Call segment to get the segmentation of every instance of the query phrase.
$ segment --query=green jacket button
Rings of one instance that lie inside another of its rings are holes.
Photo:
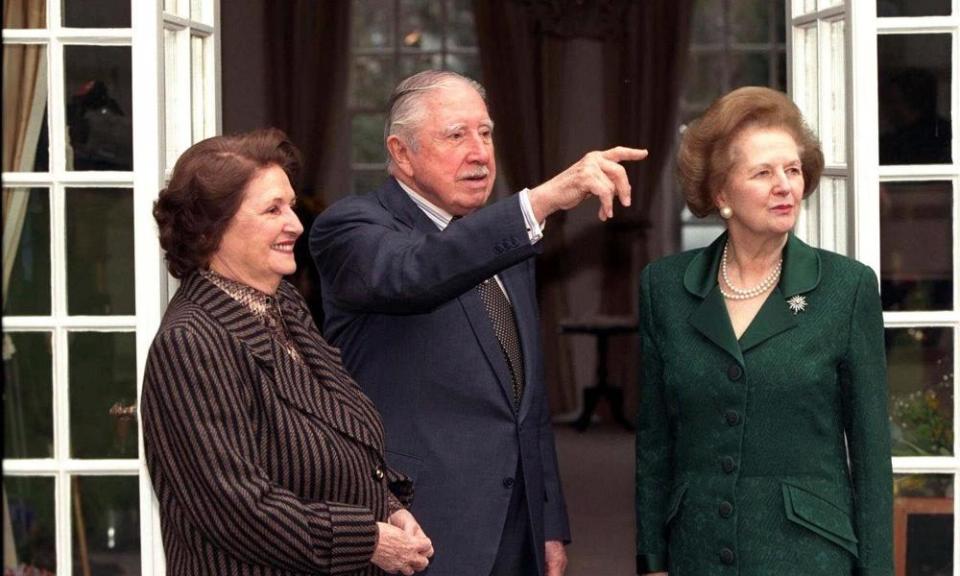
[[[733,364],[728,367],[727,372],[728,378],[733,381],[739,381],[743,374],[743,369],[737,364]]]

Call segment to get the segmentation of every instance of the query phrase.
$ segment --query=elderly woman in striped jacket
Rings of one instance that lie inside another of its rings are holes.
[[[281,277],[296,271],[293,248],[303,229],[293,210],[295,195],[291,185],[299,165],[297,150],[279,130],[263,130],[234,136],[209,138],[193,146],[178,160],[168,185],[153,208],[170,273],[182,282],[168,308],[148,358],[141,405],[147,463],[160,506],[164,550],[171,574],[411,574],[425,569],[433,553],[432,544],[405,506],[411,497],[410,483],[384,465],[383,431],[379,414],[342,367],[338,351],[326,344],[318,332],[300,295]]]

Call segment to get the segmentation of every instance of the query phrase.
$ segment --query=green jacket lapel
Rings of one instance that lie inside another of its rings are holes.
[[[740,339],[740,349],[745,352],[772,337],[792,328],[798,324],[798,317],[790,310],[787,300],[813,290],[818,285],[820,276],[820,258],[816,251],[791,233],[784,249],[782,274],[779,284],[769,296],[752,322]]]
[[[820,276],[820,258],[816,251],[791,233],[784,250],[783,270],[779,284],[769,296],[738,343],[732,328],[723,298],[716,280],[723,248],[728,235],[724,233],[690,262],[684,274],[684,286],[688,292],[703,299],[702,303],[689,318],[690,324],[743,365],[743,353],[772,337],[795,326],[797,322],[796,316],[790,311],[787,299],[811,291],[818,285]]]
[[[709,246],[698,254],[687,267],[684,276],[684,286],[688,292],[704,300],[689,318],[690,324],[715,344],[727,352],[742,365],[744,364],[741,350],[731,325],[722,294],[720,292],[716,280],[723,248],[727,237],[725,232]]]

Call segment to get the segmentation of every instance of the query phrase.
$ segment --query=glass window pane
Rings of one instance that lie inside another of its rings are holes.
[[[951,13],[950,0],[926,0],[922,1],[912,0],[877,0],[877,15],[881,17],[904,17],[948,15]]]
[[[71,478],[71,495],[73,499],[74,520],[72,529],[74,575],[81,576],[91,574],[106,574],[119,576],[140,575],[140,541],[138,476],[120,477],[84,476]]]
[[[124,171],[132,169],[132,142],[131,47],[75,46],[64,46],[64,56],[69,144],[67,152],[67,167],[73,170],[119,170]]]
[[[700,116],[713,100],[720,96],[723,78],[727,76],[726,60],[720,52],[706,51],[691,51],[689,58],[689,66],[690,72],[686,77],[685,97],[687,101],[697,109],[695,118]],[[711,70],[717,73],[707,73]]]
[[[726,19],[724,15],[724,6],[721,0],[697,0],[693,14],[693,27],[692,36],[698,44],[718,44],[723,42],[726,25]]]
[[[795,83],[794,98],[810,127],[819,135],[819,109],[818,56],[817,29],[816,26],[794,29],[794,79]]]
[[[398,74],[401,79],[419,72],[430,69],[439,69],[443,67],[443,56],[439,53],[436,54],[428,54],[406,55],[400,58]]]
[[[444,68],[458,73],[467,77],[478,81],[482,81],[482,73],[479,56],[475,54],[464,54],[448,54],[446,58],[446,64]]]
[[[765,43],[769,41],[770,29],[770,20],[773,16],[773,3],[769,0],[742,0],[730,3],[728,19],[733,40],[738,43]]]
[[[54,499],[55,481],[53,477],[21,477],[4,475],[3,483],[4,508],[9,511],[14,547],[13,551],[4,546],[4,558],[5,574],[55,574],[57,570]],[[9,571],[10,566],[16,566],[16,571]],[[15,552],[15,557],[10,557],[11,552]]]
[[[131,0],[62,0],[63,25],[67,27],[102,28],[129,28],[131,24]]]
[[[951,53],[951,34],[897,34],[878,36],[879,131],[880,139],[880,161],[881,165],[951,163],[951,130],[950,89],[953,63]]]
[[[730,58],[731,63],[730,78],[730,89],[741,86],[771,86],[771,67],[769,53],[733,53]]]
[[[19,188],[3,188],[3,228],[9,243],[4,244],[3,260],[4,264],[3,307],[4,315],[49,315],[51,310],[50,212],[49,190],[42,188],[33,189]]]
[[[827,38],[827,52],[823,60],[825,68],[823,76],[828,83],[828,92],[826,101],[822,103],[825,113],[820,131],[825,159],[828,164],[844,164],[846,155],[845,129],[846,125],[845,65],[844,60],[845,47],[844,38],[844,20],[836,20],[824,24]]]
[[[11,29],[37,29],[46,27],[46,0],[23,0],[19,2],[5,2],[3,12],[3,27]],[[4,51],[8,47],[4,45]]]
[[[443,35],[442,4],[433,0],[400,0],[399,11],[399,31],[402,49],[439,50],[443,47]]]
[[[477,47],[476,32],[473,13],[473,5],[471,0],[449,0],[447,7],[447,29],[448,47],[467,48]]]
[[[122,315],[135,313],[134,288],[133,197],[131,189],[117,188],[67,188],[66,195],[67,308],[70,315]]]
[[[4,391],[4,458],[53,458],[53,414],[52,345],[51,334],[47,332],[21,333],[6,332],[3,337]]]
[[[793,15],[796,16],[810,13],[816,11],[816,0],[794,0],[791,3],[793,7]]]
[[[843,4],[844,0],[820,0],[820,9],[831,8],[829,7],[839,6]]]
[[[17,45],[3,44],[3,117],[5,128],[3,137],[2,168],[3,172],[18,171],[48,171],[49,143],[46,118],[47,100],[47,76],[46,45]]]
[[[820,243],[821,247],[843,254],[846,254],[848,230],[846,218],[847,212],[847,182],[845,177],[822,177],[818,191],[805,202],[807,206],[818,203],[823,201],[823,209],[818,211],[817,218],[821,230],[827,233],[820,235]]]
[[[392,58],[388,57],[359,56],[353,59],[350,96],[350,104],[353,109],[376,110],[383,110],[387,104],[394,85]]]
[[[884,182],[880,186],[881,291],[885,310],[948,310],[953,308],[953,263],[955,244],[952,231],[952,187],[950,182]]]
[[[386,161],[383,139],[383,134],[385,119],[385,114],[357,114],[353,116],[351,125],[352,163],[382,163]]]
[[[187,31],[175,31],[164,29],[164,105],[165,131],[164,135],[165,149],[165,165],[168,170],[172,170],[177,159],[189,144],[189,116],[190,104],[180,87],[187,81],[188,70],[181,70],[178,58],[180,43],[189,38]]]
[[[393,35],[394,27],[394,3],[381,0],[353,0],[351,17],[352,21],[352,38],[353,46],[358,49],[391,49],[394,45]]]
[[[138,454],[138,432],[135,414],[130,414],[136,405],[135,337],[133,333],[107,332],[73,332],[68,335],[69,359],[71,456],[77,458],[136,458]]]
[[[894,456],[948,456],[953,454],[953,418],[954,381],[953,330],[949,328],[907,328],[887,329],[885,335],[888,373],[892,450]]]
[[[682,235],[681,242],[681,250],[688,250],[705,247],[714,241],[720,234],[724,232],[725,228],[722,224],[717,223],[713,225],[705,225],[699,224],[682,226],[681,231]]]
[[[212,18],[212,0],[190,0],[190,18],[195,21],[213,25]]]
[[[952,475],[896,475],[894,479],[894,543],[895,573],[910,575],[953,575],[953,507],[954,491]]]
[[[188,0],[163,0],[164,11],[168,13],[178,15],[184,17],[188,17],[187,11],[189,7]]]
[[[205,40],[200,37],[192,36],[191,41],[191,79],[192,101],[191,105],[192,117],[192,142],[197,142],[206,136],[206,111],[207,107],[206,78],[208,72],[205,65],[205,52],[204,48]]]

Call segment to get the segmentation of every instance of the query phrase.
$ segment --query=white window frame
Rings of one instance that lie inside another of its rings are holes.
[[[847,167],[827,166],[824,176],[846,175],[848,179],[847,193],[843,199],[821,197],[812,207],[808,206],[798,225],[798,233],[811,243],[844,252],[868,265],[879,275],[881,265],[880,182],[948,181],[953,183],[952,223],[953,231],[954,310],[949,311],[883,312],[885,328],[928,327],[953,328],[954,388],[954,438],[953,457],[892,457],[893,472],[899,475],[950,475],[955,491],[960,480],[960,389],[960,246],[960,117],[960,0],[952,0],[951,16],[878,18],[875,0],[833,0],[840,5],[803,15],[794,15],[797,5],[813,4],[815,0],[787,0],[788,42],[792,43],[794,26],[832,18],[846,18],[845,49],[846,131]],[[878,34],[947,33],[952,34],[952,63],[951,110],[953,114],[952,164],[895,166],[879,166],[878,47]],[[954,497],[953,573],[960,575],[960,498]],[[788,48],[788,74],[791,94],[802,103],[793,68],[800,62],[791,44]],[[824,88],[822,75],[816,104],[822,108]],[[818,69],[822,69],[823,43],[818,51]],[[829,215],[830,225],[823,226],[826,211]],[[845,241],[850,249],[841,250]]]
[[[188,105],[178,108],[178,124],[191,127],[178,133],[177,150],[182,151],[195,140],[221,132],[219,0],[204,0],[204,22],[163,11],[163,1],[131,0],[131,28],[69,28],[62,26],[62,1],[47,0],[47,27],[39,29],[3,29],[3,43],[46,46],[47,102],[50,155],[48,172],[3,172],[3,187],[47,188],[50,200],[51,315],[47,316],[3,316],[4,331],[50,333],[53,347],[53,403],[54,453],[52,458],[27,459],[3,459],[5,477],[54,477],[55,541],[58,573],[73,573],[71,489],[71,476],[138,476],[139,494],[141,572],[147,575],[161,575],[165,573],[158,509],[143,456],[142,431],[138,421],[139,457],[126,459],[78,459],[69,457],[69,374],[68,337],[70,332],[118,332],[135,334],[138,405],[147,354],[174,286],[166,271],[152,214],[153,205],[172,167],[166,165],[165,96],[173,91]],[[132,188],[133,197],[135,315],[73,316],[67,315],[65,189],[80,187]],[[131,56],[133,143],[133,171],[68,171],[64,151],[67,138],[63,46],[75,45],[130,46]],[[176,78],[164,78],[164,30],[173,30],[187,38],[178,44]],[[207,38],[202,56],[205,75],[193,84],[190,38]],[[190,10],[190,0],[179,0],[180,8]],[[196,119],[204,124],[195,131],[192,124]],[[192,91],[193,86],[203,86],[199,92]]]

